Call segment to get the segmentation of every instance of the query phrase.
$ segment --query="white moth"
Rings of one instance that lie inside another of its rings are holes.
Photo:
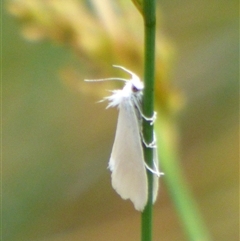
[[[133,203],[136,210],[142,211],[146,205],[148,200],[148,182],[146,172],[146,168],[154,173],[153,194],[153,204],[156,200],[158,191],[158,177],[162,174],[158,170],[157,148],[150,144],[146,146],[154,149],[154,170],[147,166],[144,160],[142,144],[145,143],[142,137],[142,127],[141,129],[142,118],[147,120],[153,122],[153,118],[147,118],[143,115],[140,107],[142,99],[142,91],[144,87],[138,76],[125,68],[121,66],[114,65],[114,67],[121,68],[132,76],[130,80],[119,78],[112,78],[93,80],[85,80],[89,81],[121,80],[126,82],[124,88],[121,90],[113,90],[111,96],[103,98],[109,101],[107,108],[117,106],[119,110],[118,122],[113,146],[108,167],[112,173],[111,175],[113,187],[120,196],[124,199],[130,199]]]

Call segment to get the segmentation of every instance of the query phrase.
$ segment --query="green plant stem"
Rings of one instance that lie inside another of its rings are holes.
[[[161,155],[161,162],[166,175],[165,180],[174,202],[176,208],[178,212],[184,228],[189,240],[196,241],[210,241],[211,239],[203,222],[195,202],[191,195],[178,163],[177,150],[174,141],[176,136],[169,137],[169,132],[173,134],[174,124],[167,116],[163,115],[157,123],[156,128],[159,146],[158,150]],[[155,0],[143,0],[143,12],[145,36],[144,49],[144,86],[145,84],[143,99],[143,112],[145,116],[149,117],[153,116],[154,110],[154,83],[155,61],[155,29],[156,23]],[[142,241],[152,241],[152,218],[153,214],[152,210],[153,186],[153,174],[149,171],[147,171],[148,183],[148,202],[142,214]],[[148,121],[143,121],[143,136],[146,143],[151,143],[153,140],[153,127]],[[153,166],[153,149],[144,147],[144,155],[146,163],[151,167]]]
[[[144,43],[144,86],[145,84],[143,99],[143,111],[144,115],[148,117],[152,117],[154,112],[154,88],[155,66],[155,27],[156,23],[155,4],[155,0],[144,0],[143,3],[144,31],[145,29],[144,38],[145,42]],[[142,214],[142,241],[152,241],[152,215],[153,183],[153,174],[149,171],[147,171],[148,183],[148,202]],[[153,125],[150,125],[150,122],[143,120],[143,136],[146,143],[151,143],[153,140]],[[153,149],[144,147],[144,155],[146,163],[151,167],[153,167]]]

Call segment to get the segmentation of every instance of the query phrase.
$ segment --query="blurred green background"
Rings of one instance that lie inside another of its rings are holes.
[[[3,107],[2,116],[2,158],[2,232],[4,241],[16,241],[117,240],[140,240],[140,213],[135,210],[130,202],[122,200],[111,187],[109,171],[107,165],[112,146],[116,125],[117,113],[115,109],[105,110],[106,103],[96,105],[96,101],[109,94],[106,89],[116,88],[113,83],[92,84],[83,82],[84,78],[97,78],[122,75],[122,73],[112,68],[112,64],[123,65],[142,76],[142,18],[130,1],[85,1],[20,1],[5,1],[2,6],[2,103]],[[180,161],[187,181],[211,236],[212,240],[225,241],[239,241],[239,117],[238,94],[239,62],[238,1],[233,0],[173,1],[162,0],[158,5],[157,46],[157,80],[160,84],[160,91],[156,93],[156,101],[162,105],[168,106],[176,120]],[[154,240],[174,241],[187,240],[162,176],[160,193],[154,209]],[[166,85],[166,100],[159,94]]]

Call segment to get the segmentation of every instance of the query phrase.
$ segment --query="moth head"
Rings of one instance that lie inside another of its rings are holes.
[[[140,101],[142,97],[142,91],[144,88],[143,82],[140,79],[136,74],[125,68],[121,66],[115,65],[113,65],[113,66],[121,69],[131,75],[131,77],[130,79],[126,79],[116,78],[115,79],[121,80],[125,82],[125,85],[122,90],[115,90],[111,96],[107,97],[107,98],[110,102],[111,103],[107,106],[109,107],[118,106],[124,100],[131,100],[133,99],[137,101]]]
[[[137,93],[142,91],[144,87],[143,83],[141,81],[137,75],[136,77],[135,73],[133,76],[132,74],[132,79],[130,81],[131,85],[131,89],[133,93]]]
[[[120,68],[131,75],[133,77],[130,80],[126,81],[126,85],[132,93],[136,93],[137,95],[137,93],[142,91],[144,87],[143,83],[142,82],[138,76],[136,74],[129,70],[121,66],[116,65],[112,65],[115,67]]]
[[[111,106],[115,106],[122,102],[123,97],[124,98],[128,98],[132,96],[134,96],[138,98],[141,98],[142,94],[142,91],[144,88],[143,82],[140,79],[136,74],[129,70],[124,67],[117,65],[113,65],[113,67],[119,68],[131,75],[131,79],[127,79],[115,77],[101,79],[91,80],[84,80],[90,82],[106,81],[111,80],[115,80],[124,81],[125,83],[125,85],[123,89],[121,90],[117,90],[113,91],[113,95],[109,98],[108,96],[107,98],[112,104],[109,105]]]

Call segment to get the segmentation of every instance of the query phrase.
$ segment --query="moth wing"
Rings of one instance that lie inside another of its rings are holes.
[[[153,202],[154,204],[157,198],[159,185],[159,176],[158,176],[154,174],[153,177]],[[159,173],[159,164],[158,155],[157,148],[154,148],[153,153],[153,159],[155,168]]]
[[[140,134],[139,122],[136,115],[135,108],[129,99],[125,99],[120,103],[119,110],[119,114],[116,133],[112,151],[109,163],[109,167],[112,172],[112,186],[120,196],[124,199],[130,199],[134,205],[136,210],[142,211],[147,203],[148,195],[148,188],[146,171],[144,163],[144,159],[141,139]]]

